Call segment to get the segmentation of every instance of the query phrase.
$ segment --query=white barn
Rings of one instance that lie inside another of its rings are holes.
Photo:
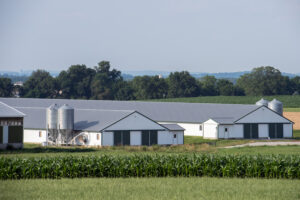
[[[225,138],[250,138],[254,139],[265,138],[290,138],[293,134],[293,123],[279,114],[264,106],[254,105],[230,104],[192,103],[162,102],[119,101],[103,100],[81,100],[59,99],[43,99],[21,98],[0,98],[0,100],[9,105],[14,107],[27,115],[24,120],[24,142],[40,142],[45,141],[46,135],[45,124],[45,109],[55,103],[59,105],[67,104],[75,109],[75,121],[74,128],[78,131],[84,131],[88,133],[93,133],[90,138],[98,138],[97,141],[91,141],[90,145],[115,145],[111,138],[113,137],[111,133],[114,131],[130,131],[131,136],[130,145],[138,145],[142,144],[142,139],[138,139],[143,130],[157,131],[157,144],[183,144],[183,135],[197,136],[201,136],[212,139]],[[112,123],[119,122],[107,129],[100,123],[107,120],[109,115],[121,116],[125,113],[129,116],[133,112],[144,117],[150,121],[138,125],[136,122],[130,123],[124,123],[124,121],[118,121],[118,117],[107,124]],[[42,116],[43,119],[33,119],[34,124],[28,125],[27,122],[30,116]],[[120,133],[116,133],[116,137],[120,138]],[[37,114],[39,108],[43,113]],[[148,124],[156,125],[148,128]],[[116,113],[107,115],[105,112]],[[168,134],[162,135],[165,130]],[[37,120],[44,120],[37,123]],[[36,135],[33,140],[32,135]],[[42,137],[36,137],[37,134]],[[36,124],[40,124],[38,128]],[[144,135],[148,134],[144,132]]]

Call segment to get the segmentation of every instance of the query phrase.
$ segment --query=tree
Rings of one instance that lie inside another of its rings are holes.
[[[132,88],[130,83],[126,81],[120,81],[115,84],[114,92],[115,91],[114,95],[114,99],[117,100],[135,100],[134,92],[133,88]]]
[[[91,91],[91,83],[96,73],[95,69],[88,68],[84,65],[71,65],[67,71],[62,71],[57,78],[57,81],[59,85],[60,95],[61,97],[66,98],[73,98],[88,99],[92,96]]]
[[[154,99],[165,98],[167,94],[168,90],[168,86],[166,81],[162,78],[160,78],[157,76],[137,76],[132,80],[131,85],[134,91],[134,95],[136,99]]]
[[[170,74],[167,80],[168,84],[168,96],[169,98],[186,97],[192,97],[199,96],[201,91],[200,85],[199,85],[194,77],[189,74],[189,72],[185,71],[181,71],[183,72],[175,72]]]
[[[11,79],[7,78],[0,78],[0,97],[10,97],[12,96],[13,86]]]
[[[23,90],[24,92],[23,96],[25,97],[40,98],[52,98],[56,97],[57,93],[56,87],[56,83],[54,79],[50,74],[50,73],[44,70],[38,70],[33,72],[32,72],[31,76],[28,79],[24,84]]]
[[[207,76],[209,75],[205,76],[201,79],[202,87],[202,94],[206,96],[213,96],[218,95],[217,84],[217,79],[213,76]]]
[[[107,61],[103,61],[99,63],[98,62],[98,66],[94,67],[96,73],[92,81],[91,86],[92,98],[95,99],[114,99],[115,94],[119,88],[115,86],[123,81],[121,74],[121,72],[115,69],[111,70],[110,69],[110,63]]]
[[[297,76],[290,79],[290,85],[292,93],[293,94],[295,93],[296,94],[298,93],[299,95],[300,91],[300,76]]]
[[[219,79],[217,82],[217,90],[219,95],[226,96],[231,96],[235,94],[235,89],[233,83],[228,80],[224,79]]]
[[[270,66],[265,66],[267,67],[262,67],[254,68],[251,73],[246,74],[240,77],[237,81],[237,85],[242,88],[243,88],[247,96],[248,95],[275,95],[286,94],[288,93],[287,88],[287,79],[281,75],[281,72],[277,69],[274,68]]]

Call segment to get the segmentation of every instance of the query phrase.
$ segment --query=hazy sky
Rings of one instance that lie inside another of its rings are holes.
[[[164,71],[187,70],[194,72],[217,72],[250,70],[254,67],[270,65],[286,72],[300,72],[300,0],[204,0],[108,0],[104,1],[96,0],[22,0],[0,0],[0,70],[19,70],[36,69],[59,70],[66,69],[72,64],[85,64],[90,67],[94,66],[101,60],[109,60],[113,67],[122,70],[160,70]]]

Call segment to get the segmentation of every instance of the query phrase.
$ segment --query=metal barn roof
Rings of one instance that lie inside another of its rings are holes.
[[[49,99],[27,98],[0,98],[0,101],[2,101],[13,107],[33,107],[46,108],[55,103],[60,104],[58,105],[68,104],[76,109],[92,109],[115,110],[135,110],[158,122],[172,122],[201,123],[211,118],[231,118],[233,122],[261,106],[253,105],[231,104],[222,104],[200,103],[189,103],[167,102],[152,102],[130,101],[97,100],[81,100],[59,99]]]
[[[74,130],[91,131],[99,131],[105,128],[115,122],[129,115],[136,111],[121,111],[101,110],[79,109],[75,109],[74,124]],[[27,114],[24,118],[24,128],[31,129],[46,129],[46,108],[20,107],[16,108]]]
[[[25,114],[10,106],[0,101],[0,117],[9,117],[7,118],[14,117],[24,117],[25,115]]]
[[[162,126],[166,127],[168,130],[173,131],[184,131],[185,129],[180,126],[176,124],[162,124]]]

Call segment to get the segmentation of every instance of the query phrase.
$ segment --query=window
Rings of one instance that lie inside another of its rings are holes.
[[[200,131],[202,131],[202,125],[200,125],[199,128]]]
[[[97,134],[97,140],[100,140],[100,134]]]
[[[39,137],[42,137],[42,131],[39,131]]]
[[[174,140],[177,136],[175,133],[173,136]]]
[[[225,132],[228,132],[228,128],[225,128]]]

